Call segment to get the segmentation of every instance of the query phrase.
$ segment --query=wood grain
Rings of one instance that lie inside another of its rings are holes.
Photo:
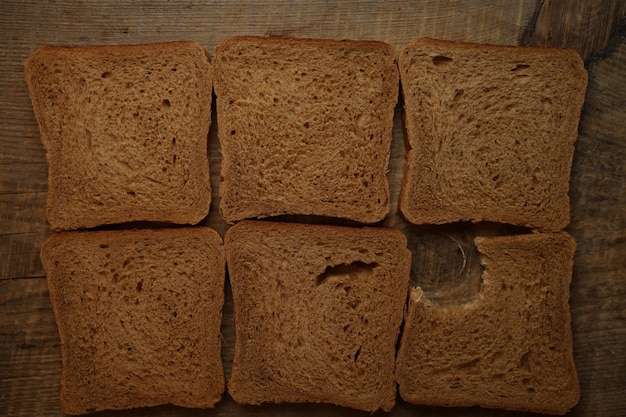
[[[23,76],[23,63],[29,53],[42,44],[113,44],[195,39],[212,54],[214,46],[227,36],[238,34],[385,40],[397,49],[419,36],[492,43],[574,47],[588,61],[590,81],[572,171],[572,221],[569,230],[578,240],[571,298],[575,351],[582,391],[581,403],[572,411],[571,416],[626,416],[626,279],[626,92],[623,80],[626,69],[626,41],[618,36],[610,37],[626,12],[626,3],[620,0],[584,1],[484,0],[434,0],[373,2],[352,0],[343,2],[315,1],[139,1],[25,2],[6,0],[0,3],[0,134],[0,416],[59,416],[60,345],[38,252],[49,232],[45,217],[47,164]],[[389,177],[393,210],[383,223],[405,231],[414,255],[412,283],[423,286],[431,298],[447,304],[473,296],[477,277],[474,235],[509,231],[497,225],[426,227],[409,226],[397,212],[397,199],[404,169],[404,145],[400,105],[396,110]],[[214,411],[190,410],[167,406],[122,413],[130,416],[253,415],[364,415],[352,410],[322,405],[238,406],[227,395]],[[414,407],[399,401],[392,416],[504,416],[531,416],[524,413],[509,413],[496,410]],[[224,233],[228,227],[217,212],[220,157],[214,110],[209,146],[213,193],[212,210],[203,223]],[[227,290],[222,328],[224,372],[229,376],[234,339],[232,298]],[[97,415],[122,415],[112,411]]]
[[[578,51],[585,61],[593,55],[604,53],[613,31],[626,15],[626,2],[619,0],[611,0],[598,2],[581,0],[563,1],[552,1],[548,0],[543,2],[534,27],[525,33],[522,44],[541,46],[553,46],[568,47]]]
[[[575,360],[580,374],[599,376],[581,378],[582,399],[577,411],[584,415],[622,415],[626,409],[623,394],[626,390],[626,274],[626,136],[624,120],[626,113],[626,84],[615,74],[624,74],[626,70],[626,40],[622,39],[613,53],[607,59],[593,63],[588,70],[590,80],[580,126],[580,133],[576,146],[571,187],[572,219],[569,230],[578,242],[570,300],[575,347]]]

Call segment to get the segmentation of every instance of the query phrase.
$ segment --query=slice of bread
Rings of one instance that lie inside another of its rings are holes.
[[[385,43],[375,42],[235,37],[224,41],[216,47],[214,63],[214,86],[217,99],[218,134],[223,158],[220,188],[220,213],[229,224],[247,218],[259,218],[280,215],[313,215],[348,219],[364,223],[372,223],[382,220],[390,210],[389,191],[387,175],[392,137],[393,115],[398,93],[398,78],[394,49]]]
[[[232,371],[228,386],[229,392],[235,401],[243,404],[321,402],[370,411],[391,409],[395,405],[396,391],[394,368],[397,340],[408,290],[411,258],[405,236],[397,230],[385,228],[351,228],[335,226],[255,221],[243,221],[229,229],[224,240],[233,295],[236,338]]]
[[[221,343],[220,326],[224,299],[225,257],[220,235],[210,228],[198,227],[177,229],[75,232],[54,233],[43,245],[41,256],[48,278],[49,291],[60,335],[63,367],[61,385],[61,404],[64,412],[73,415],[108,409],[124,409],[165,404],[169,403],[185,407],[211,408],[220,400],[225,388],[224,375],[221,360]]]
[[[419,39],[403,48],[398,59],[403,94],[405,126],[408,145],[407,165],[399,203],[400,212],[414,224],[440,224],[461,221],[489,221],[512,224],[547,231],[560,231],[569,223],[569,180],[577,128],[586,89],[587,75],[580,57],[573,50],[486,45]]]
[[[398,353],[396,371],[400,394],[403,399],[414,404],[453,406],[477,406],[555,414],[563,414],[578,403],[580,392],[572,351],[573,347],[568,300],[575,245],[574,239],[565,232],[495,237],[480,237],[475,239],[484,269],[480,292],[474,300],[465,304],[443,307],[429,301],[419,288],[412,289],[410,296],[407,315]]]
[[[212,94],[212,72],[206,53],[198,44],[191,42],[143,45],[70,47],[41,47],[31,54],[25,64],[25,75],[49,165],[47,208],[48,221],[53,230],[68,230],[135,221],[152,221],[185,224],[197,224],[208,214],[211,196],[207,150]]]

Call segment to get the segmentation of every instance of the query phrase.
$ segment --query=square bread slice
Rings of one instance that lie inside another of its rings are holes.
[[[445,308],[429,301],[419,288],[412,289],[397,359],[396,372],[401,397],[412,404],[454,406],[478,406],[562,415],[577,404],[580,394],[573,354],[573,347],[568,300],[575,246],[575,240],[565,232],[495,237],[479,237],[475,239],[483,267],[481,288],[477,298],[468,303]]]
[[[223,158],[220,188],[220,213],[229,224],[247,218],[259,218],[280,215],[312,215],[349,219],[364,223],[372,223],[382,220],[390,210],[389,191],[387,175],[391,145],[394,109],[398,98],[398,76],[394,49],[388,44],[377,42],[245,37],[233,37],[216,46],[214,64],[214,86],[217,99],[218,134]]]
[[[547,231],[560,231],[569,223],[569,180],[578,124],[587,85],[587,75],[580,56],[573,50],[487,45],[420,39],[403,48],[398,59],[404,102],[404,116],[408,147],[407,165],[399,202],[400,212],[413,224],[440,224],[461,221],[488,221],[512,224]]]
[[[229,229],[224,240],[233,295],[236,338],[231,378],[228,383],[228,391],[235,401],[242,404],[315,402],[334,404],[373,412],[378,409],[389,410],[395,405],[396,391],[394,372],[396,345],[408,290],[411,258],[405,236],[397,230],[385,228],[350,228],[337,226],[296,224],[255,221],[243,221]]]
[[[41,256],[47,275],[50,295],[60,335],[63,368],[61,383],[61,403],[64,413],[74,415],[108,409],[124,409],[168,404],[196,408],[212,408],[220,399],[226,387],[221,359],[221,341],[220,328],[224,298],[225,258],[221,237],[209,227],[171,229],[80,232],[64,232],[52,235],[43,245]]]
[[[151,221],[184,224],[197,224],[208,214],[211,198],[207,146],[212,96],[212,71],[206,53],[202,47],[192,41],[144,45],[59,47],[44,46],[32,53],[25,64],[25,75],[49,165],[48,180],[47,217],[53,231],[70,230],[131,221]]]

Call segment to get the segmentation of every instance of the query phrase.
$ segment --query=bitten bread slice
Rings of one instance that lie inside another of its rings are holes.
[[[49,165],[48,182],[47,216],[52,230],[68,230],[135,221],[151,221],[191,224],[198,223],[208,214],[211,196],[207,150],[212,94],[212,72],[206,53],[198,44],[191,42],[142,45],[69,47],[40,47],[27,59],[25,66],[26,79]]]
[[[124,409],[165,404],[169,403],[185,407],[212,408],[220,399],[225,387],[221,356],[220,328],[224,298],[225,258],[220,236],[212,229],[199,227],[176,229],[81,232],[66,232],[52,235],[43,246],[41,256],[48,278],[49,291],[60,335],[63,367],[61,385],[61,405],[66,414],[79,414],[108,409]]]
[[[392,135],[393,115],[398,93],[398,78],[394,49],[389,45],[378,42],[262,38],[258,37],[233,37],[216,46],[214,63],[215,71],[214,83],[217,100],[218,133],[223,158],[220,188],[220,211],[225,220],[231,223],[247,218],[257,218],[281,215],[314,215],[349,219],[365,223],[381,221],[390,210],[389,191],[387,175]]]
[[[408,289],[411,257],[405,236],[400,231],[384,228],[349,228],[334,226],[245,221],[229,229],[224,239],[233,294],[236,337],[233,367],[227,389],[235,401],[242,404],[320,402],[370,411],[391,409],[395,403],[396,393],[394,370],[396,344]]]
[[[408,311],[398,354],[396,373],[401,398],[415,404],[454,406],[478,406],[556,414],[563,414],[577,404],[580,393],[572,350],[572,338],[568,300],[575,244],[574,239],[565,232],[498,237],[480,237],[475,239],[484,269],[480,293],[475,300],[467,304],[445,308],[429,301],[419,288],[413,289],[409,299]]]
[[[512,224],[548,231],[561,231],[569,222],[569,180],[578,124],[587,84],[587,74],[577,53],[571,50],[486,45],[419,39],[403,48],[398,59],[404,102],[405,126],[409,148],[405,176],[399,204],[400,210],[409,221],[416,224],[437,224],[461,221],[489,221]]]

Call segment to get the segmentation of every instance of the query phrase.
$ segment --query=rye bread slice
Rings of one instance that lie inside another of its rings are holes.
[[[407,165],[398,207],[406,219],[415,224],[440,224],[461,221],[488,221],[512,224],[547,231],[560,231],[569,223],[569,180],[578,124],[587,84],[587,75],[580,57],[573,50],[471,44],[425,39],[419,39],[404,47],[398,58],[404,103],[405,127],[408,146]]]
[[[217,101],[218,133],[223,158],[220,188],[220,212],[227,222],[281,215],[313,215],[349,219],[364,223],[373,223],[382,220],[390,210],[389,191],[387,175],[392,137],[393,115],[398,93],[398,75],[393,48],[388,44],[377,42],[247,37],[233,37],[225,40],[216,47],[214,85]]]
[[[475,239],[484,269],[479,295],[473,301],[455,306],[441,306],[428,300],[420,288],[412,288],[397,360],[396,372],[400,396],[408,402],[421,405],[472,406],[528,411],[551,414],[564,414],[578,403],[580,392],[574,360],[569,303],[569,285],[571,280],[575,241],[566,232],[495,237],[479,237]]]
[[[397,340],[407,295],[411,260],[405,236],[397,230],[385,228],[349,228],[337,226],[292,224],[261,221],[243,221],[228,230],[224,240],[233,295],[236,338],[232,371],[227,390],[236,402],[244,404],[322,402],[374,412],[378,409],[389,410],[394,406],[396,397],[394,366]]]
[[[41,253],[42,262],[47,274],[50,295],[60,335],[63,368],[61,383],[61,403],[64,413],[73,415],[109,409],[115,410],[159,405],[169,403],[185,407],[211,408],[220,400],[225,384],[221,358],[221,341],[220,328],[224,298],[225,258],[220,235],[211,228],[199,227],[174,229],[82,232],[64,232],[52,235],[44,244]]]
[[[211,198],[207,146],[212,96],[212,71],[206,52],[194,42],[173,42],[160,44],[111,46],[42,47],[33,52],[25,64],[25,75],[49,165],[48,179],[47,216],[52,230],[69,230],[136,221],[150,221],[186,224],[197,224],[208,214]]]

